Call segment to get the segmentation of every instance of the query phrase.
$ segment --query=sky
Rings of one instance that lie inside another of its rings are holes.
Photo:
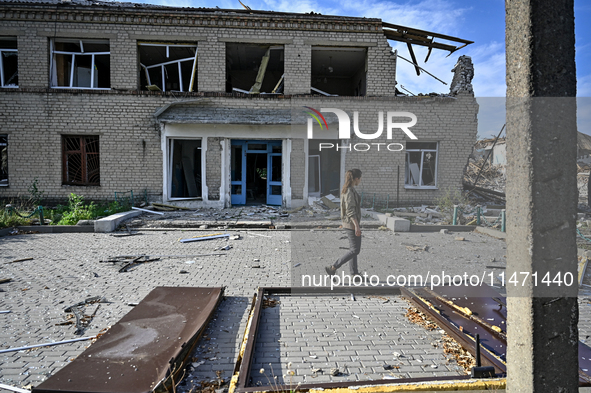
[[[504,124],[505,68],[505,17],[504,0],[361,0],[344,2],[335,0],[241,0],[253,10],[305,13],[312,11],[326,15],[351,16],[379,18],[386,22],[415,28],[470,40],[474,43],[450,55],[445,51],[434,49],[428,61],[424,63],[428,48],[413,46],[419,65],[447,83],[447,86],[424,73],[417,77],[413,66],[402,60],[397,61],[397,82],[411,93],[448,93],[452,75],[451,71],[460,55],[470,56],[474,65],[475,74],[472,84],[480,105],[478,136],[487,137],[498,134]],[[577,96],[582,98],[578,100],[579,130],[591,135],[591,59],[591,24],[584,21],[591,21],[591,0],[575,0],[575,23],[577,82]],[[136,0],[135,2],[181,7],[198,7],[230,9],[244,9],[238,0]],[[395,41],[388,42],[402,56],[410,59],[406,44]]]

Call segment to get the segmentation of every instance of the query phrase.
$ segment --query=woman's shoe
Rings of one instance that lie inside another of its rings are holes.
[[[325,266],[325,270],[330,276],[335,275],[337,269],[335,267],[331,266],[327,266],[326,268]]]

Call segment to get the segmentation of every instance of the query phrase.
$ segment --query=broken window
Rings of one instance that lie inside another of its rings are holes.
[[[267,94],[269,93],[278,94],[283,92],[284,72],[284,49],[283,45],[262,45],[248,44],[228,43],[226,46],[226,91],[231,92],[235,91],[248,94]]]
[[[100,185],[99,148],[99,136],[64,136],[62,138],[63,169],[63,185],[83,185],[87,186],[94,185]]]
[[[0,87],[18,87],[18,58],[17,41],[16,37],[0,37]]]
[[[110,88],[110,46],[108,40],[98,40],[56,39],[51,39],[51,86],[55,88],[73,88],[106,89]]]
[[[366,92],[367,52],[366,48],[346,47],[326,47],[316,46],[312,47],[311,82],[311,86],[312,94],[348,96],[364,96]]]
[[[0,186],[8,186],[8,135],[0,135]]]
[[[173,198],[197,198],[202,197],[202,189],[201,140],[195,140],[169,139],[169,159],[170,165],[169,169],[170,183],[170,196]]]
[[[406,158],[405,181],[405,186],[417,188],[435,188],[437,177],[437,160],[438,142],[406,142]]]
[[[196,90],[197,82],[197,62],[198,56],[196,44],[167,43],[139,43],[140,71],[140,85],[142,90],[161,91],[170,91],[191,92]]]
[[[310,196],[318,197],[331,194],[335,196],[340,196],[341,152],[335,149],[323,148],[320,146],[329,144],[333,145],[335,141],[324,139],[309,139],[308,144],[308,192]]]

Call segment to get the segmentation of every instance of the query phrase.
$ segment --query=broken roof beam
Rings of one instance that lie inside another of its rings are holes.
[[[387,39],[390,39],[417,45],[425,46],[431,48],[446,50],[452,53],[474,42],[460,38],[422,30],[407,27],[388,23],[386,22],[382,22],[383,31]],[[438,38],[459,43],[464,45],[457,46],[433,42],[435,38]]]

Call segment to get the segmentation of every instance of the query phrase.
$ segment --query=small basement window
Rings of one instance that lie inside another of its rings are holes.
[[[140,71],[140,82],[141,90],[162,91],[170,91],[191,92],[196,90],[197,82],[197,62],[198,56],[196,44],[167,43],[139,43]]]
[[[8,135],[0,135],[0,186],[8,186]]]
[[[437,164],[438,142],[407,142],[406,147],[405,188],[417,188],[434,189],[437,185]]]
[[[99,136],[64,136],[62,138],[63,179],[62,184],[67,185],[97,186],[100,185],[100,175]]]
[[[367,48],[347,47],[326,47],[316,46],[312,47],[311,76],[311,80],[312,94],[350,96],[364,96],[366,92],[367,52]]]
[[[110,89],[110,46],[108,40],[51,39],[51,87],[56,88],[103,89]]]
[[[250,94],[267,94],[269,93],[278,94],[283,92],[284,72],[284,45],[262,45],[248,44],[226,43],[226,91],[231,92],[235,91]]]
[[[16,37],[0,37],[0,87],[17,88],[18,86],[18,58],[17,41]]]

